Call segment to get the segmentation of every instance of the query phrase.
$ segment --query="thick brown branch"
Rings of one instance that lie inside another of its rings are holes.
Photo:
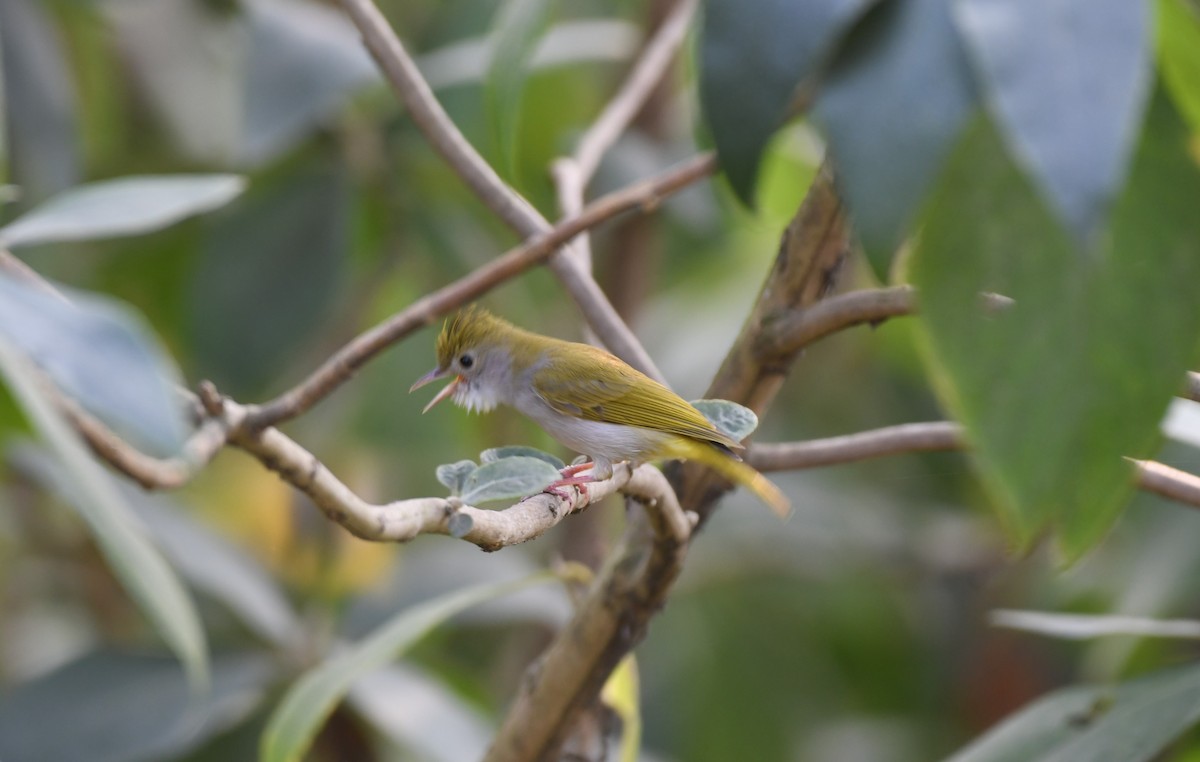
[[[563,243],[582,231],[595,226],[624,211],[639,207],[651,207],[665,197],[710,174],[716,165],[711,153],[696,157],[656,177],[606,195],[589,205],[578,215],[561,222],[549,231],[519,246],[452,283],[424,297],[382,323],[361,334],[333,355],[300,384],[271,401],[250,410],[246,424],[252,428],[262,428],[298,416],[350,378],[359,367],[393,343],[546,259]]]
[[[662,494],[664,498],[648,508],[649,534],[635,522],[625,534],[624,551],[616,562],[608,564],[571,620],[533,667],[533,677],[524,683],[485,759],[489,762],[527,762],[559,759],[556,751],[570,732],[575,718],[594,701],[609,674],[629,650],[643,638],[649,621],[665,603],[667,593],[682,568],[691,526],[680,509],[663,474],[652,469],[643,475],[653,485],[645,491]]]
[[[819,172],[802,205],[784,233],[774,265],[767,277],[754,307],[705,396],[735,401],[747,406],[762,416],[772,403],[796,355],[765,355],[760,349],[762,336],[771,330],[771,326],[791,313],[810,309],[831,291],[850,246],[849,229],[842,205],[834,189],[831,173],[825,166]],[[694,464],[677,464],[668,469],[682,506],[705,518],[719,496],[730,487],[707,469]]]
[[[480,199],[508,225],[526,238],[546,234],[551,225],[529,202],[504,182],[461,133],[438,102],[402,43],[371,0],[340,0],[362,35],[365,43],[397,95],[408,109],[415,123],[433,147]],[[591,276],[569,257],[554,256],[549,266],[576,302],[591,328],[612,352],[649,375],[661,378],[649,355],[621,319]]]

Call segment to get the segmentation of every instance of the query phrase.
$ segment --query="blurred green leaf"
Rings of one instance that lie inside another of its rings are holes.
[[[245,179],[235,174],[131,176],[78,186],[53,197],[0,230],[0,246],[13,248],[27,245],[63,241],[87,240],[144,233],[166,227],[187,217],[209,211],[227,203],[241,193],[245,186]]]
[[[65,465],[73,504],[88,524],[103,555],[117,577],[161,636],[182,662],[190,680],[198,689],[208,686],[210,674],[204,631],[189,595],[173,571],[148,539],[143,527],[120,496],[113,481],[94,459],[44,393],[39,375],[31,362],[6,340],[0,340],[0,367],[13,393],[34,426]]]
[[[1180,112],[1189,122],[1193,132],[1200,132],[1200,10],[1187,4],[1182,0],[1158,0],[1156,5],[1157,19],[1158,54],[1162,78]]]
[[[1114,687],[1073,687],[1053,693],[1034,702],[950,758],[947,762],[1145,762],[1155,758],[1170,743],[1200,721],[1200,667],[1194,666],[1168,670]]]
[[[80,175],[75,93],[69,58],[44,4],[38,0],[8,0],[0,4],[0,112],[4,124],[0,129],[4,142],[0,155],[7,158],[7,178],[21,185],[27,198],[36,200],[76,184]]]
[[[195,273],[188,282],[188,305],[196,358],[202,373],[236,394],[254,394],[279,375],[294,353],[309,346],[313,332],[327,323],[328,313],[348,273],[349,219],[349,190],[342,167],[325,165],[323,157],[304,165],[213,218]]]
[[[1150,4],[1142,0],[1063,0],[1032,4],[1015,0],[963,0],[952,5],[970,55],[976,65],[983,94],[1014,157],[1047,194],[1053,208],[1080,242],[1089,243],[1102,232],[1111,204],[1122,188],[1151,85]]]
[[[1200,174],[1187,154],[1187,134],[1164,98],[1157,98],[1147,120],[1128,186],[1116,207],[1104,246],[1084,257],[1007,156],[998,135],[984,121],[971,131],[943,177],[912,261],[912,278],[920,290],[922,317],[943,399],[966,425],[979,463],[1014,540],[1026,546],[1041,529],[1054,524],[1068,558],[1077,558],[1107,531],[1132,488],[1132,470],[1121,456],[1148,457],[1159,439],[1158,424],[1196,352],[1200,313],[1192,288],[1200,279],[1200,219],[1188,199],[1200,198]],[[981,291],[1008,294],[1016,303],[998,314],[982,309]]]
[[[439,465],[436,470],[436,477],[440,483],[449,489],[453,495],[461,495],[465,482],[468,476],[478,468],[477,464],[470,460],[462,460],[454,463]]]
[[[546,462],[560,470],[566,467],[565,463],[558,457],[535,448],[523,446],[506,446],[485,450],[480,455],[481,463],[485,464],[517,456],[537,458]]]
[[[814,106],[813,119],[822,127],[834,160],[837,182],[847,201],[857,235],[877,276],[886,283],[893,253],[903,241],[916,214],[975,104],[976,96],[965,54],[945,0],[910,0],[906,2],[886,2],[873,9],[851,33],[834,60]]]
[[[176,503],[163,495],[149,493],[129,483],[119,482],[116,486],[122,498],[144,524],[173,566],[193,587],[225,605],[259,636],[285,651],[295,645],[302,632],[303,625],[292,609],[283,591],[258,562],[242,550],[192,517]],[[9,449],[8,459],[44,486],[71,499],[70,478],[65,468],[45,450],[35,445],[19,442]]]
[[[250,39],[241,15],[216,2],[196,2],[192,0],[157,0],[153,2],[103,2],[95,5],[108,23],[121,56],[133,73],[124,82],[138,88],[137,92],[167,126],[177,145],[191,160],[209,163],[226,163],[237,157],[242,126],[243,90]]]
[[[91,762],[150,762],[173,759],[244,720],[261,702],[277,667],[268,656],[255,654],[229,654],[216,657],[212,665],[212,689],[202,700],[189,693],[187,682],[176,661],[161,656],[115,651],[94,651],[46,675],[16,687],[0,698],[0,758],[7,760],[87,760]]]
[[[523,497],[536,494],[561,477],[558,468],[542,458],[523,456],[515,456],[484,464],[469,474],[464,482],[461,497],[464,502],[470,504],[493,500]]]
[[[349,692],[347,700],[380,734],[394,742],[415,758],[432,762],[457,762],[483,758],[494,733],[486,717],[469,702],[455,693],[435,676],[406,665],[393,663],[360,678]]]
[[[70,301],[50,292],[0,275],[0,334],[34,360],[67,395],[123,433],[133,434],[137,441],[165,453],[176,453],[186,436],[187,425],[176,387],[177,371],[139,316],[122,303],[91,293],[67,291]]]
[[[346,16],[328,5],[306,0],[253,0],[246,4],[246,20],[249,37],[247,68],[244,84],[243,110],[240,158],[257,165],[278,155],[331,118],[353,90],[379,80],[378,70],[363,45],[361,35]]]
[[[511,180],[517,165],[516,155],[522,96],[529,71],[529,63],[541,37],[546,33],[556,8],[556,0],[504,0],[493,20],[494,48],[484,84],[485,107],[494,145],[497,149],[501,167]]]
[[[712,134],[724,172],[736,194],[747,204],[753,204],[758,167],[769,139],[783,123],[801,86],[815,86],[814,80],[844,32],[876,0],[818,0],[814,3],[784,0],[705,0],[699,55],[701,101],[706,122]]]
[[[721,431],[737,441],[741,441],[751,434],[758,426],[758,417],[752,410],[742,405],[728,400],[714,399],[693,400],[691,404],[695,407]]]
[[[552,579],[552,575],[539,573],[519,580],[479,586],[458,591],[403,610],[364,639],[309,671],[291,686],[271,718],[262,739],[261,762],[295,762],[302,758],[323,723],[358,679],[392,661],[436,627],[462,611],[530,585]]]

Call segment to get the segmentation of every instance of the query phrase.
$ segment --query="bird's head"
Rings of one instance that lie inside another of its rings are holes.
[[[437,367],[414,383],[409,392],[441,378],[453,376],[453,380],[426,405],[423,412],[450,396],[455,403],[470,410],[486,412],[503,400],[503,395],[512,376],[512,345],[514,336],[520,331],[513,325],[476,306],[470,306],[460,311],[446,322],[436,342]]]

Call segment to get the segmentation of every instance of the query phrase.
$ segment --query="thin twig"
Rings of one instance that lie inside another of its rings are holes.
[[[759,471],[766,472],[804,469],[852,462],[895,454],[915,452],[955,450],[964,447],[961,425],[951,422],[924,422],[898,425],[841,436],[787,443],[753,443],[746,455],[746,461]]]
[[[711,173],[716,165],[711,153],[697,156],[657,176],[606,195],[591,204],[577,216],[562,221],[546,233],[529,240],[454,282],[420,299],[405,309],[358,336],[335,353],[303,381],[268,403],[250,409],[246,424],[252,428],[262,428],[297,416],[345,382],[363,364],[393,343],[546,259],[560,245],[582,231],[595,226],[626,210],[649,206]]]
[[[1191,371],[1187,373],[1186,386],[1186,390],[1183,396],[1194,401],[1200,402],[1200,373]]]
[[[1181,503],[1200,508],[1200,477],[1155,461],[1131,459],[1137,470],[1138,484],[1141,489]]]
[[[758,341],[757,348],[762,357],[780,357],[790,355],[828,335],[860,324],[880,322],[889,318],[911,314],[916,310],[915,290],[912,286],[902,285],[888,288],[857,290],[827,298],[800,310],[792,310],[764,330]]]
[[[697,0],[680,0],[648,41],[621,87],[580,139],[573,154],[568,157],[561,157],[552,164],[560,213],[564,216],[574,215],[583,207],[585,191],[592,179],[604,155],[620,137],[663,77],[685,37],[697,7]],[[573,240],[569,256],[586,272],[591,272],[592,260],[590,241],[585,233]]]
[[[365,44],[395,92],[409,111],[415,123],[433,147],[480,199],[508,225],[526,238],[545,234],[552,226],[525,198],[504,182],[461,133],[439,103],[400,40],[371,0],[341,0],[343,6],[361,33]],[[569,257],[553,257],[549,265],[579,307],[589,325],[612,352],[649,375],[661,379],[661,375],[644,348],[621,319],[591,276]]]
[[[571,158],[585,184],[593,177],[604,155],[626,129],[666,73],[675,55],[685,38],[698,4],[696,0],[681,0],[674,7],[645,46],[621,87],[596,120],[581,137]]]
[[[918,452],[963,450],[969,448],[962,426],[956,422],[939,421],[897,425],[835,437],[788,443],[754,443],[748,451],[746,462],[763,472],[794,470],[849,463],[885,456]],[[1156,461],[1129,459],[1135,467],[1137,485],[1140,489],[1200,509],[1200,477]]]

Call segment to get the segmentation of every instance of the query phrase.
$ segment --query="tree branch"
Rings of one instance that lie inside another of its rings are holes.
[[[806,441],[773,444],[755,443],[748,450],[746,462],[763,472],[794,470],[854,462],[891,455],[927,451],[969,450],[962,425],[954,422],[939,421],[897,425],[840,436]],[[1152,460],[1128,459],[1135,467],[1137,485],[1140,489],[1200,509],[1200,477]]]
[[[245,424],[251,428],[263,428],[297,416],[349,379],[358,368],[395,342],[548,258],[562,243],[624,211],[635,208],[652,208],[663,198],[710,174],[716,165],[713,154],[702,154],[660,175],[606,195],[589,205],[578,215],[562,221],[548,231],[518,246],[454,282],[418,300],[404,310],[358,336],[340,349],[304,380],[283,394],[260,406],[251,406]]]
[[[509,226],[525,237],[545,234],[550,228],[549,222],[524,198],[504,182],[461,133],[439,103],[399,39],[371,0],[341,0],[343,6],[361,33],[365,44],[397,95],[408,109],[415,123],[433,147],[481,200]],[[549,266],[578,305],[589,325],[612,352],[650,376],[662,378],[648,354],[621,319],[589,273],[583,271],[579,263],[568,257],[554,256]]]
[[[560,214],[566,216],[575,215],[583,207],[585,191],[603,157],[628,126],[664,75],[683,41],[697,6],[697,0],[681,0],[647,43],[622,86],[583,135],[571,156],[558,158],[550,168],[555,181]],[[589,237],[582,233],[574,239],[568,255],[585,273],[592,272],[592,255]]]
[[[643,475],[652,486],[645,491],[662,495],[657,502],[646,505],[649,530],[632,521],[623,541],[623,551],[606,567],[569,623],[530,669],[531,677],[521,682],[519,692],[485,758],[486,762],[526,762],[558,759],[556,751],[570,734],[576,718],[593,703],[611,672],[628,651],[643,638],[650,619],[665,605],[667,594],[682,568],[692,524],[682,511],[664,475],[652,468]]]
[[[841,436],[780,444],[753,443],[746,454],[746,462],[761,472],[796,470],[852,462],[896,454],[927,451],[941,451],[962,449],[965,445],[961,426],[953,422],[923,422],[898,425]]]

